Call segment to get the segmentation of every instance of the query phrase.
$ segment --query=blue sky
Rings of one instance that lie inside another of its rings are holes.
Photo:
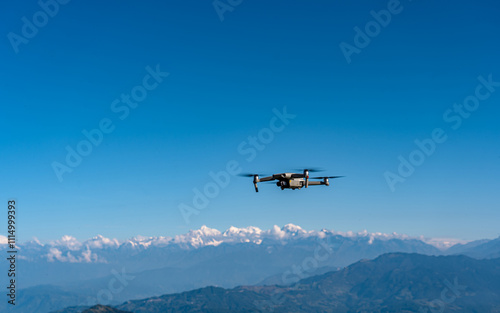
[[[1,177],[0,184],[2,199],[17,198],[19,240],[53,240],[67,234],[82,240],[97,234],[123,239],[137,235],[155,236],[180,234],[203,225],[220,229],[253,225],[263,228],[293,223],[308,229],[328,228],[344,231],[396,232],[431,237],[450,237],[469,240],[498,237],[500,156],[500,87],[485,87],[477,77],[500,82],[500,70],[498,34],[500,7],[493,1],[436,4],[429,1],[363,1],[359,2],[303,1],[244,1],[224,13],[222,22],[211,1],[161,1],[93,2],[72,1],[59,7],[30,38],[23,37],[24,21],[44,17],[37,1],[3,4],[2,23],[0,94]],[[283,192],[273,185],[262,185],[257,195],[249,179],[231,176],[230,183],[197,215],[185,221],[178,207],[183,203],[192,206],[193,188],[201,190],[213,180],[207,173],[223,171],[230,160],[236,160],[244,172],[274,173],[312,166],[326,168],[326,175],[347,175],[330,186]],[[437,127],[447,136],[413,173],[391,191],[384,175],[388,171],[398,175],[399,155],[406,159],[418,148],[414,141],[428,139]],[[86,138],[81,131],[96,129],[102,119],[110,119],[113,129],[60,182],[51,164],[65,162],[67,145],[74,149]],[[250,163],[237,147],[269,126],[274,109],[282,111],[284,107],[295,117]],[[149,70],[158,67],[160,72],[169,72],[123,120],[111,104],[141,85]],[[356,26],[363,31],[376,20],[370,11],[388,10],[394,8],[389,22],[369,37],[369,43],[347,58],[340,48],[341,42],[355,47]],[[474,96],[478,87],[484,97],[455,130],[458,113],[444,113]],[[12,44],[13,33],[25,40]],[[0,224],[6,225],[6,214],[2,214]]]

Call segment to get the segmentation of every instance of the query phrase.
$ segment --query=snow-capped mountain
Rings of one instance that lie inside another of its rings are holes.
[[[287,224],[280,228],[276,225],[266,231],[254,226],[240,228],[232,226],[223,232],[203,225],[200,229],[190,231],[185,234],[177,235],[173,237],[152,237],[138,236],[122,241],[98,235],[82,242],[69,235],[65,235],[60,239],[44,244],[36,239],[19,245],[20,258],[28,261],[45,260],[49,262],[88,263],[103,263],[114,262],[108,258],[114,258],[116,251],[121,251],[126,254],[131,250],[136,252],[149,249],[159,249],[164,248],[190,250],[211,246],[243,244],[270,245],[278,244],[283,245],[302,240],[311,240],[332,237],[348,239],[352,241],[363,241],[370,246],[376,241],[387,241],[396,239],[405,241],[414,240],[432,245],[441,249],[447,248],[455,243],[464,243],[457,241],[419,238],[395,233],[391,234],[362,232],[345,232],[323,229],[319,231],[308,231],[295,224]],[[7,243],[7,237],[0,235],[0,249],[5,248]]]
[[[173,237],[153,237],[137,236],[124,241],[120,241],[116,239],[112,239],[99,235],[85,241],[80,242],[75,238],[69,235],[65,235],[60,239],[44,244],[40,243],[36,238],[32,241],[18,245],[22,249],[31,249],[43,247],[59,249],[66,251],[113,249],[118,249],[121,247],[142,248],[176,246],[185,249],[195,249],[207,246],[217,246],[223,243],[229,244],[246,243],[262,244],[263,243],[274,243],[279,242],[284,244],[290,241],[308,238],[324,238],[327,236],[337,236],[349,238],[368,238],[370,245],[375,240],[387,240],[394,239],[407,240],[412,239],[421,240],[435,246],[440,247],[446,246],[441,241],[432,239],[428,240],[422,237],[411,237],[397,233],[387,234],[378,232],[376,233],[370,233],[366,231],[354,233],[353,231],[345,232],[323,229],[319,231],[307,231],[299,226],[292,224],[288,224],[280,228],[276,224],[270,230],[263,230],[257,227],[250,226],[243,228],[239,228],[232,226],[223,232],[216,229],[203,226],[197,230],[192,230],[187,233]],[[0,247],[7,244],[7,237],[0,235]]]
[[[49,262],[87,263],[96,262],[106,263],[112,261],[107,258],[113,255],[112,250],[133,250],[139,251],[154,248],[177,248],[187,250],[226,244],[232,245],[246,243],[260,245],[278,244],[285,245],[291,242],[309,239],[310,240],[331,237],[345,238],[364,241],[370,245],[377,241],[386,241],[395,239],[402,240],[419,240],[441,248],[443,244],[438,240],[426,240],[422,237],[416,238],[398,234],[370,233],[366,231],[356,233],[352,232],[342,232],[324,229],[317,231],[307,231],[299,226],[292,224],[287,224],[280,228],[276,225],[266,231],[254,226],[239,228],[233,226],[222,232],[216,229],[203,226],[199,229],[189,231],[188,233],[171,237],[153,237],[137,236],[124,241],[109,238],[99,235],[82,242],[69,235],[65,235],[60,239],[44,244],[40,243],[36,238],[32,241],[18,245],[21,252],[20,258],[33,261],[43,259]],[[7,237],[0,236],[0,247],[7,245]]]

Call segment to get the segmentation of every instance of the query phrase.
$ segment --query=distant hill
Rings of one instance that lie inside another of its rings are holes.
[[[475,241],[465,244],[458,244],[446,250],[446,254],[461,254],[469,256],[474,258],[483,259],[500,258],[500,237],[492,240],[481,240]]]
[[[500,312],[500,259],[486,260],[478,260],[463,256],[427,256],[416,254],[395,253],[383,255],[373,260],[364,260],[347,267],[342,270],[308,278],[289,286],[250,286],[227,289],[215,287],[208,287],[187,292],[127,302],[116,308],[137,313],[184,312],[339,312],[429,312],[443,309],[449,312]]]
[[[96,306],[88,307],[89,308],[83,307],[72,307],[57,311],[52,312],[54,313],[106,313],[130,313],[132,312],[120,310],[109,306],[99,305],[94,305]]]
[[[107,306],[99,305],[97,305],[83,311],[82,313],[132,313],[120,310]]]

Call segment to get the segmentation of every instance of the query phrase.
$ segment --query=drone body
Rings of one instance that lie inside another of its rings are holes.
[[[254,177],[253,184],[254,182],[255,191],[258,192],[258,188],[257,184],[260,182],[271,182],[277,180],[276,185],[282,189],[290,189],[294,190],[296,189],[300,189],[304,187],[322,185],[329,186],[329,178],[339,178],[344,176],[309,177],[309,172],[317,172],[318,170],[309,169],[305,169],[302,173],[289,173],[291,172],[276,174],[260,178],[258,174],[243,174],[240,176],[250,177]],[[313,180],[312,181],[309,179],[320,179],[319,181]]]

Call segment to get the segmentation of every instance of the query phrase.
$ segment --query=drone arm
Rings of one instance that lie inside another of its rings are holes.
[[[324,185],[324,182],[322,181],[311,181],[311,179],[308,183],[309,186],[322,185]]]
[[[257,183],[262,182],[266,182],[275,180],[276,179],[272,176],[271,176],[260,178],[258,176],[254,176],[254,183],[255,191],[258,192],[258,188]]]
[[[259,179],[259,182],[263,182],[275,180],[276,179],[272,176],[267,176],[269,177],[264,177]]]
[[[329,181],[329,177],[322,177],[323,180],[321,181],[309,181],[309,185],[324,185],[328,186],[330,185]]]

